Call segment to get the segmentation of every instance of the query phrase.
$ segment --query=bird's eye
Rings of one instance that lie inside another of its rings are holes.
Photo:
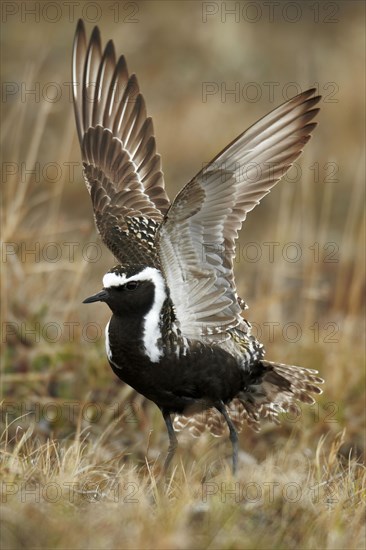
[[[131,281],[127,283],[126,282],[125,288],[130,291],[133,290],[135,290],[138,286],[138,282],[136,281]]]

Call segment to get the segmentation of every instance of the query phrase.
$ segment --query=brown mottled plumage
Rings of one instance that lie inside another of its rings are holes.
[[[237,235],[247,215],[282,177],[301,152],[317,123],[311,122],[319,110],[315,106],[319,101],[313,89],[303,92],[271,112],[235,139],[185,186],[171,203],[166,195],[160,157],[157,153],[151,118],[147,118],[145,105],[135,75],[129,76],[123,55],[117,61],[112,40],[102,50],[99,29],[95,26],[88,44],[83,23],[79,21],[75,37],[73,56],[73,88],[76,124],[82,153],[84,177],[92,199],[96,224],[103,240],[121,264],[113,268],[103,279],[103,290],[84,302],[105,301],[114,314],[106,327],[106,348],[111,367],[118,376],[160,407],[169,433],[170,445],[165,467],[169,465],[177,444],[174,432],[187,427],[193,435],[199,435],[206,427],[214,436],[222,435],[228,427],[233,447],[233,470],[237,465],[238,444],[237,435],[245,422],[258,431],[261,417],[278,422],[277,413],[295,409],[297,402],[312,403],[322,381],[316,371],[265,361],[263,347],[251,334],[250,325],[241,315],[247,304],[237,295],[233,267]]]

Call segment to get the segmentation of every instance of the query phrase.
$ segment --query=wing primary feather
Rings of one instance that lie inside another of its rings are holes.
[[[258,121],[229,144],[189,182],[177,196],[165,217],[164,224],[160,230],[158,245],[164,271],[181,326],[182,334],[189,338],[198,338],[211,333],[214,340],[220,332],[225,335],[229,327],[242,326],[241,308],[238,302],[233,270],[233,263],[235,256],[235,241],[246,216],[270,191],[286,172],[301,153],[316,125],[313,120],[320,110],[314,106],[321,100],[319,96],[313,97],[316,89],[310,89],[289,100]],[[202,287],[209,296],[207,301],[195,288],[197,276],[214,282],[209,292],[206,286]]]
[[[92,122],[92,126],[103,125],[104,112],[107,110],[108,92],[113,75],[115,64],[115,52],[113,42],[110,40],[106,45],[99,68],[95,88],[95,93],[93,105]]]
[[[119,58],[114,70],[114,72],[110,86],[106,103],[106,107],[104,115],[103,124],[104,126],[110,128],[117,136],[114,126],[115,117],[119,104],[119,99],[121,96],[122,90],[124,90],[128,79],[128,72],[126,62],[123,55],[119,57]]]
[[[109,40],[103,50],[99,27],[94,27],[88,42],[83,22],[78,21],[73,47],[72,75],[73,81],[72,87],[77,131],[82,153],[84,178],[92,199],[96,224],[103,240],[120,262],[147,263],[154,266],[158,264],[157,252],[152,245],[154,233],[170,205],[165,189],[160,157],[157,153],[151,119],[147,118],[145,103],[135,75],[129,76],[124,56],[116,57],[113,42]],[[129,225],[133,219],[134,231],[130,232]],[[147,240],[145,235],[146,231],[150,232]]]
[[[98,70],[101,58],[101,39],[99,29],[98,27],[94,27],[87,50],[83,77],[83,96],[82,105],[83,127],[84,132],[88,130],[88,128],[92,126],[93,105],[95,100],[95,95],[97,94],[96,85]]]
[[[84,60],[86,53],[86,36],[84,22],[79,18],[75,35],[73,47],[72,70],[72,84],[74,108],[78,137],[80,142],[82,141],[83,129],[83,123],[81,114],[82,112],[82,88],[83,82]]]

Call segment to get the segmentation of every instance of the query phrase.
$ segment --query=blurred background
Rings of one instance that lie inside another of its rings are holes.
[[[240,236],[235,270],[239,293],[251,307],[246,313],[256,335],[266,344],[267,358],[318,369],[326,381],[319,403],[297,418],[287,419],[281,428],[267,425],[259,436],[246,430],[241,447],[259,460],[295,431],[297,439],[312,447],[320,435],[346,430],[344,453],[363,453],[364,384],[364,244],[363,240],[365,51],[364,6],[362,2],[147,2],[104,2],[89,3],[11,2],[2,3],[2,295],[2,397],[5,423],[23,417],[9,427],[10,440],[18,426],[31,426],[40,443],[50,438],[71,438],[76,430],[86,430],[91,440],[102,435],[107,455],[119,452],[142,463],[148,445],[150,458],[155,459],[167,443],[159,412],[115,378],[106,361],[104,349],[104,328],[110,314],[104,305],[84,306],[81,301],[101,288],[101,277],[115,262],[95,231],[90,200],[83,181],[71,96],[71,50],[77,19],[83,17],[89,35],[95,23],[100,27],[104,44],[109,38],[126,58],[130,72],[136,72],[154,125],[158,150],[162,157],[167,190],[171,199],[207,162],[247,127],[298,92],[314,86],[322,96],[317,128],[304,153],[289,173],[249,216]],[[195,443],[181,436],[182,444],[198,462],[203,449],[213,457],[217,442],[211,438]]]

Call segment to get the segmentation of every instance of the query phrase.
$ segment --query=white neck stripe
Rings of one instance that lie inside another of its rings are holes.
[[[137,274],[127,278],[125,274],[118,274],[114,272],[108,273],[103,277],[103,285],[105,289],[123,285],[130,281],[144,281],[148,280],[154,283],[154,302],[149,312],[144,317],[144,327],[143,342],[146,353],[152,362],[157,362],[163,354],[162,349],[159,349],[158,342],[162,337],[160,326],[160,314],[167,295],[165,288],[165,283],[162,274],[155,268],[147,267]]]
[[[105,328],[105,342],[106,352],[109,360],[111,360],[112,355],[110,347],[109,338],[109,326],[110,322],[109,320]]]
[[[148,267],[143,270],[139,275],[139,278],[130,278],[134,280],[144,280],[149,279],[153,282],[155,287],[154,296],[154,302],[149,312],[145,315],[144,322],[144,334],[143,339],[146,352],[152,362],[157,362],[163,354],[162,349],[158,345],[158,341],[162,339],[162,335],[160,325],[160,316],[163,305],[167,296],[165,288],[165,283],[161,274],[157,269]]]

